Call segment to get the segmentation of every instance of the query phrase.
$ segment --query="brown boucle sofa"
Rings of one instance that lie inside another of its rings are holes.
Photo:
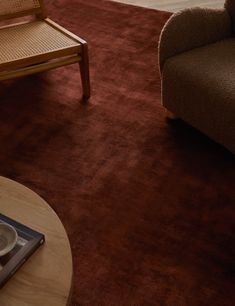
[[[165,108],[177,116],[203,132],[235,154],[235,0],[230,0],[225,2],[225,8],[220,10],[198,8],[186,9],[175,14],[170,18],[164,27],[161,34],[159,48],[159,59],[162,82],[162,102]]]

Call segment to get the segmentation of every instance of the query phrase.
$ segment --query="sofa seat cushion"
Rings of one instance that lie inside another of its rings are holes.
[[[206,134],[227,147],[235,153],[235,38],[231,38],[219,42],[198,48],[192,50],[170,58],[166,62],[163,68],[162,86],[163,96],[163,105],[171,111]]]

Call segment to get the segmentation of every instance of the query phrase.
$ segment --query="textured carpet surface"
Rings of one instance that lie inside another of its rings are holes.
[[[23,183],[38,193],[50,203],[62,220],[70,238],[74,262],[74,305],[113,306],[165,305],[170,306],[232,306],[235,298],[235,249],[234,245],[235,187],[235,166],[234,157],[224,149],[182,122],[170,123],[166,121],[160,101],[160,83],[157,64],[157,42],[160,31],[169,14],[100,0],[84,0],[70,1],[56,0],[49,3],[49,13],[52,18],[87,40],[90,46],[92,97],[88,105],[80,103],[81,90],[78,65],[67,67],[27,78],[1,83],[0,88],[1,101],[0,106],[0,174]]]

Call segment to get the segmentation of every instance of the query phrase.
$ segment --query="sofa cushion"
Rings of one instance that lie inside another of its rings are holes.
[[[231,38],[222,41],[192,50],[170,58],[166,62],[163,69],[162,87],[163,97],[163,104],[170,110],[186,121],[227,147],[235,153],[235,38]]]

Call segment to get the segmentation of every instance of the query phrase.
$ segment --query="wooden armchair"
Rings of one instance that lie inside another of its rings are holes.
[[[83,91],[83,97],[87,100],[90,96],[89,65],[88,56],[88,50],[87,43],[82,39],[71,33],[48,18],[43,0],[0,0],[0,21],[3,20],[25,16],[35,15],[35,18],[32,20],[0,27],[0,81],[24,76],[79,62]]]

